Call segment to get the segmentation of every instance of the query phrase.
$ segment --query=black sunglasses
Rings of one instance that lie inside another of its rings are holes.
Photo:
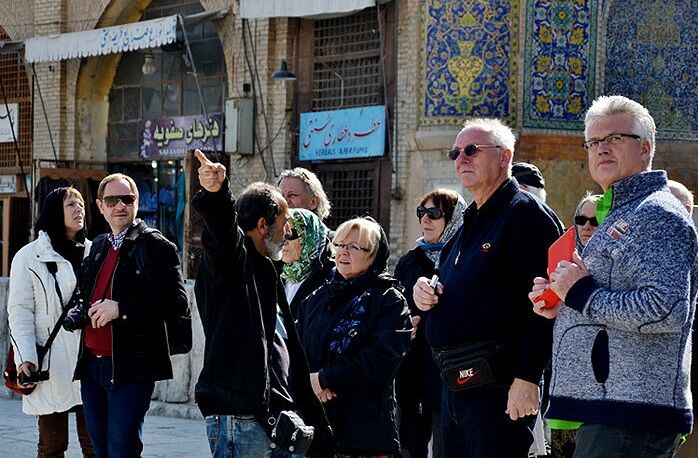
[[[130,206],[135,202],[136,198],[134,195],[115,195],[111,196],[105,196],[101,199],[107,207],[113,207],[117,205],[120,201],[126,206]]]
[[[430,207],[428,208],[421,205],[417,207],[416,212],[419,220],[426,214],[430,220],[438,220],[444,216],[443,210],[437,207]]]
[[[291,234],[287,235],[285,235],[285,239],[289,241],[297,240],[300,236],[295,228],[292,228],[291,230]]]
[[[455,147],[447,153],[450,159],[455,161],[460,155],[461,153],[468,157],[472,157],[477,153],[479,149],[484,148],[502,148],[498,145],[481,145],[471,144],[462,148],[458,147]]]
[[[594,227],[598,227],[599,223],[596,217],[587,217],[583,215],[578,215],[574,217],[574,222],[576,225],[583,226],[587,223],[587,221]]]

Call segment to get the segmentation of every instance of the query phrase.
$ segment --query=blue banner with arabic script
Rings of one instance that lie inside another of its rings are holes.
[[[300,161],[311,161],[335,159],[344,159],[383,156],[385,152],[386,136],[386,106],[370,106],[364,107],[318,112],[302,113],[300,125]]]
[[[223,143],[223,118],[221,114],[211,114],[208,119],[201,115],[193,116],[172,117],[153,120],[140,121],[139,126],[139,156],[146,159],[171,158],[183,158],[189,150],[199,149],[203,151],[221,151]]]

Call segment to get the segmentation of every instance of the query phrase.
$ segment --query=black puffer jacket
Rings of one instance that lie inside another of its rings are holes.
[[[441,390],[441,379],[425,335],[425,327],[428,314],[419,310],[416,306],[413,299],[413,288],[417,280],[421,277],[431,278],[437,271],[432,260],[427,257],[423,249],[417,246],[401,257],[395,269],[395,276],[401,283],[404,289],[404,294],[411,312],[412,316],[420,316],[422,320],[418,326],[416,336],[400,368],[398,379],[398,392],[401,400],[412,400],[423,404],[425,410],[433,411],[440,410]]]
[[[300,338],[307,355],[311,372],[318,372],[321,386],[336,393],[338,397],[324,404],[337,439],[337,451],[348,453],[398,453],[399,449],[394,392],[394,382],[397,370],[409,345],[411,327],[409,312],[398,282],[384,271],[388,256],[387,240],[384,234],[372,270],[362,276],[346,280],[334,270],[331,280],[314,293],[301,305],[298,326]]]
[[[130,227],[122,244],[112,284],[112,300],[119,302],[119,317],[111,322],[112,336],[113,379],[115,384],[134,382],[163,380],[173,378],[164,319],[181,317],[186,311],[188,303],[180,268],[180,264],[175,245],[164,237],[159,231],[148,228],[144,222],[138,221]],[[106,234],[102,234],[93,241],[89,255],[84,261],[81,288],[87,301],[91,297],[97,276],[111,247]],[[82,344],[75,373],[76,380],[82,377],[83,357],[85,353]]]
[[[203,367],[195,390],[196,401],[203,415],[254,415],[264,422],[280,408],[292,408],[299,411],[306,423],[315,426],[319,436],[327,433],[327,421],[322,407],[312,391],[307,364],[281,285],[279,276],[271,260],[261,255],[250,238],[245,236],[238,226],[233,196],[226,183],[218,193],[199,191],[192,202],[206,222],[203,235],[204,255],[197,277],[195,291],[206,339]],[[294,406],[280,405],[284,402],[273,397],[270,388],[272,346],[276,326],[277,306],[281,311],[288,336],[287,345],[290,361],[289,384],[293,389]]]

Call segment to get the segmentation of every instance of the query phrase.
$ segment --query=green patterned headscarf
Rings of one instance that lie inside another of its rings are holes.
[[[284,265],[282,271],[282,277],[287,280],[295,282],[303,281],[313,270],[313,265],[320,262],[319,258],[326,248],[329,230],[320,219],[317,215],[305,209],[296,208],[291,210],[291,214],[290,223],[298,234],[301,245],[301,250],[299,259],[289,264]]]

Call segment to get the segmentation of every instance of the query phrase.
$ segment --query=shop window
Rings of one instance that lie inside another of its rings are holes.
[[[122,54],[109,97],[108,154],[109,162],[138,159],[138,123],[133,121],[179,116],[202,114],[201,104],[193,79],[190,75],[191,69],[180,30],[177,43],[146,51],[142,50]],[[192,27],[187,33],[206,105],[206,111],[210,114],[222,113],[225,94],[224,54],[216,30],[209,20]],[[204,11],[199,1],[187,0],[153,0],[142,16],[146,20],[176,14],[194,14]],[[152,55],[155,71],[150,75],[143,75],[142,68],[146,54]]]
[[[184,159],[177,154],[153,161],[140,157],[139,131],[144,121],[166,118],[204,114],[202,107],[181,31],[178,24],[178,41],[155,49],[126,53],[121,56],[109,97],[108,144],[108,167],[110,172],[121,172],[132,176],[138,184],[140,195],[139,217],[150,226],[158,229],[181,250],[187,245],[192,247],[185,268],[190,278],[196,274],[202,226],[194,221],[195,215],[188,216],[193,220],[185,223],[186,195]],[[223,50],[214,26],[209,20],[186,29],[196,67],[207,114],[218,115],[223,112],[226,84]],[[142,21],[176,14],[189,15],[205,11],[198,0],[153,0],[143,14]],[[144,75],[142,69],[146,54],[151,58],[155,69],[151,75]],[[188,231],[185,239],[185,226]]]

